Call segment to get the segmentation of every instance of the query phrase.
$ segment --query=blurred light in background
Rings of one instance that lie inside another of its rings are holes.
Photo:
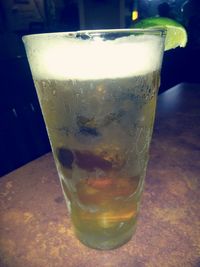
[[[137,20],[138,16],[138,11],[137,10],[133,10],[132,13],[132,19],[133,21]]]
[[[139,1],[135,0],[133,2],[132,12],[131,17],[132,21],[134,21],[138,19],[138,2]]]

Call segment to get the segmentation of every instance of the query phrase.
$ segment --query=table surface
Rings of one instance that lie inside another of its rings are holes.
[[[48,154],[16,170],[0,179],[0,267],[7,267],[95,267],[200,267],[200,261],[200,122],[200,84],[179,84],[159,96],[155,126],[150,155],[150,160],[148,168],[141,210],[135,235],[130,242],[120,248],[109,251],[99,251],[87,248],[74,237],[70,220],[62,194],[52,155]]]

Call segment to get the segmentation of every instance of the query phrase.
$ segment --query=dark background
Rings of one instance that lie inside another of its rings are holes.
[[[151,16],[166,16],[175,19],[183,24],[187,28],[189,38],[187,47],[183,49],[179,48],[165,52],[163,62],[163,66],[161,76],[161,86],[159,92],[160,93],[181,82],[200,83],[200,77],[199,73],[200,65],[200,0],[191,0],[187,1],[179,0],[164,1],[158,0],[123,1],[111,0],[46,0],[0,0],[0,88],[1,92],[0,96],[0,176],[5,174],[44,154],[50,151],[50,147],[41,112],[34,87],[30,71],[21,38],[25,34],[86,29],[127,28],[132,27],[131,13],[133,9],[138,9],[139,19]]]

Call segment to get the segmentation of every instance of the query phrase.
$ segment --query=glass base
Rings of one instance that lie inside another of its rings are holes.
[[[76,229],[75,228],[75,233],[80,242],[89,247],[94,249],[103,250],[109,250],[117,248],[123,245],[129,241],[132,237],[135,232],[136,228],[136,219],[133,220],[131,227],[129,223],[128,231],[126,228],[125,230],[127,231],[121,231],[117,232],[114,234],[112,233],[110,234],[108,229],[104,230],[105,231],[100,231],[101,234],[94,233],[90,232],[86,233],[81,232]]]

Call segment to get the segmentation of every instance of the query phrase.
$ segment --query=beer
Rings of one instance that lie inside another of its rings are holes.
[[[67,201],[70,200],[71,214],[76,233],[84,243],[95,246],[101,242],[101,247],[114,246],[129,239],[134,227],[139,206],[139,200],[142,182],[144,178],[149,145],[154,117],[156,96],[159,80],[157,72],[132,78],[128,78],[82,81],[64,81],[48,80],[36,81],[40,100],[60,178]],[[148,93],[145,88],[149,88]]]
[[[63,191],[71,217],[76,235],[83,243],[91,247],[101,249],[109,249],[117,247],[128,241],[132,237],[135,227],[148,159],[149,146],[151,138],[155,113],[156,99],[159,81],[160,58],[162,54],[161,36],[146,37],[146,42],[149,42],[149,48],[146,47],[144,36],[134,36],[118,41],[109,41],[108,45],[104,46],[104,40],[98,43],[99,50],[92,46],[94,41],[87,41],[87,46],[81,44],[86,40],[77,40],[78,43],[83,50],[79,53],[79,61],[72,62],[68,51],[69,58],[64,56],[64,60],[69,60],[56,67],[52,64],[62,60],[49,52],[48,57],[43,52],[43,59],[46,69],[42,69],[40,62],[38,68],[32,67],[33,76],[54,156]],[[125,45],[126,49],[129,47],[130,61],[117,53],[123,51],[120,44]],[[150,53],[152,49],[152,43],[155,43],[154,56],[159,53],[159,60],[155,59],[151,62],[153,58]],[[130,43],[136,43],[137,48],[141,46],[141,53],[130,50],[136,48]],[[65,55],[66,48],[62,44],[58,46],[61,50],[60,54]],[[69,50],[74,49],[75,41],[72,46],[68,45]],[[139,62],[140,56],[147,63]],[[91,57],[101,52],[96,59]],[[90,50],[85,50],[90,44]]]

